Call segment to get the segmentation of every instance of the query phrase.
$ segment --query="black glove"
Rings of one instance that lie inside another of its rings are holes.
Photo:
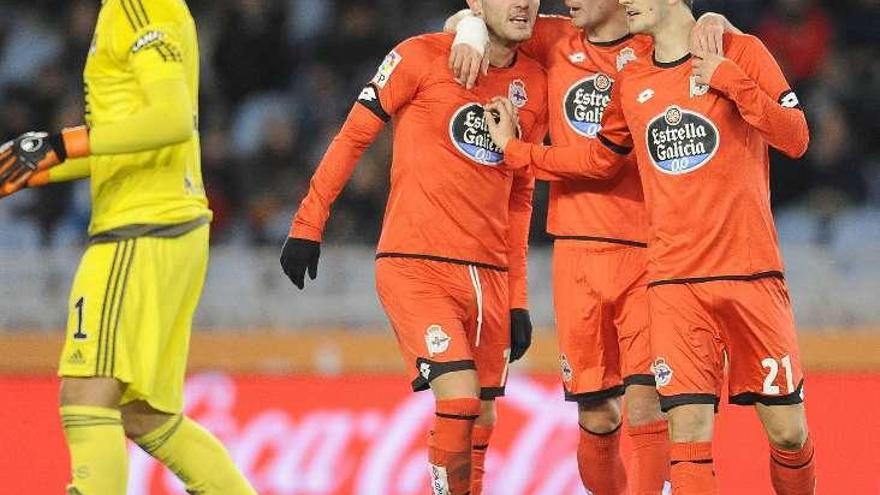
[[[531,345],[532,335],[532,325],[529,313],[527,309],[510,309],[511,336],[511,340],[510,363],[514,362],[523,357]]]
[[[293,284],[300,289],[304,288],[305,273],[307,268],[311,280],[316,279],[319,258],[320,254],[320,242],[297,238],[289,237],[284,244],[280,260],[281,265],[285,274],[289,277]]]
[[[11,141],[4,144],[0,148],[0,197],[14,193],[26,186],[28,181],[36,172],[50,168],[62,162],[66,156],[63,140],[60,134],[51,136],[43,132],[28,132]]]

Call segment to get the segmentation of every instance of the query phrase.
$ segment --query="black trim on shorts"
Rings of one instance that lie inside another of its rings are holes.
[[[628,155],[632,151],[631,147],[622,146],[615,143],[610,140],[604,136],[600,132],[597,136],[600,142],[606,147],[615,153],[622,155]]]
[[[656,381],[654,376],[650,374],[635,374],[626,377],[623,379],[624,387],[628,387],[632,385],[640,385],[645,386],[656,387]]]
[[[475,370],[476,366],[474,360],[466,360],[446,362],[437,362],[422,358],[416,358],[415,368],[419,375],[411,383],[412,391],[417,392],[430,389],[430,382],[434,379],[445,374],[452,372],[466,370]],[[421,367],[423,363],[429,365],[428,377],[426,378],[421,372]]]
[[[717,413],[719,409],[720,398],[714,394],[692,393],[690,394],[680,394],[668,396],[660,395],[660,399],[661,411],[665,413],[676,407],[684,405],[707,404],[713,404],[715,413]]]
[[[472,446],[472,450],[483,451],[487,450],[488,446],[488,444],[485,444],[481,445],[476,445]]]
[[[776,278],[784,280],[784,274],[779,271],[769,271],[765,272],[761,272],[749,275],[727,275],[708,277],[673,279],[669,279],[653,281],[648,284],[649,288],[661,285],[678,284],[692,284],[719,281],[752,281],[767,278]]]
[[[616,433],[621,429],[623,425],[623,421],[621,421],[614,429],[608,432],[602,433],[593,432],[582,425],[578,423],[579,428],[583,431],[591,435],[603,437],[601,436],[608,436],[612,435]]]
[[[136,243],[134,239],[117,242],[101,309],[101,315],[99,327],[99,337],[96,361],[95,376],[113,377],[115,372],[115,355],[119,324],[122,307],[127,288],[128,279],[134,257]]]
[[[610,388],[598,391],[574,394],[571,393],[567,390],[565,390],[565,401],[571,402],[575,402],[586,405],[593,404],[624,395],[625,391],[625,386],[621,384]]]
[[[401,258],[418,259],[462,265],[473,266],[486,269],[503,272],[507,272],[509,268],[478,262],[430,255],[390,252],[378,252],[375,257],[377,260],[383,258]]]
[[[712,458],[707,458],[709,459],[686,460],[679,460],[671,461],[669,464],[674,465],[682,463],[705,464],[711,464],[714,462]]]
[[[565,240],[588,241],[618,244],[634,247],[643,248],[647,248],[647,244],[642,242],[622,239],[591,236],[560,235],[549,234],[555,240]]]
[[[435,412],[435,416],[446,419],[452,419],[459,420],[472,421],[476,420],[480,415],[463,415]]]
[[[99,329],[97,347],[95,369],[94,376],[102,376],[101,371],[101,360],[102,354],[105,350],[103,346],[105,330],[105,318],[108,306],[108,299],[117,269],[117,262],[119,257],[121,242],[117,242],[115,247],[113,259],[111,263],[111,269],[109,274],[101,307],[101,316],[99,322]]]
[[[501,397],[505,395],[505,387],[482,387],[480,393],[480,400],[486,401],[491,400],[495,400],[497,397]]]
[[[789,405],[798,404],[803,402],[803,396],[802,396],[804,380],[802,378],[794,392],[781,396],[769,396],[754,392],[747,392],[728,397],[731,404],[743,406],[749,406],[758,403],[768,406]]]
[[[111,353],[110,372],[109,376],[115,376],[115,361],[116,345],[118,341],[118,333],[119,323],[123,307],[123,303],[127,290],[129,277],[134,259],[137,245],[137,239],[130,240],[131,248],[123,279],[119,301],[117,305],[116,316],[112,334]]]

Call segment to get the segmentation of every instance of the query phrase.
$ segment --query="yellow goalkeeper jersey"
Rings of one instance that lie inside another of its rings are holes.
[[[98,154],[89,157],[93,208],[89,235],[128,237],[156,232],[169,227],[204,224],[211,220],[201,174],[198,117],[199,56],[195,23],[184,0],[103,0],[84,72],[86,121],[89,127],[98,128],[120,122],[144,108],[148,104],[143,87],[164,79],[183,78],[189,91],[193,112],[191,138],[181,143],[136,153]],[[163,125],[159,120],[154,126],[140,126],[136,132],[147,136]]]

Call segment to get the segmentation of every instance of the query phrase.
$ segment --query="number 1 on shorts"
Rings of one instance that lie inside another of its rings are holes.
[[[87,338],[87,334],[83,330],[84,297],[80,297],[78,301],[76,302],[75,307],[77,310],[77,329],[73,337],[76,340],[82,340]]]

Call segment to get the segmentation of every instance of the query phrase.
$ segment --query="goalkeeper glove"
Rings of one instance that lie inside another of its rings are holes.
[[[320,254],[320,243],[315,241],[304,239],[289,237],[284,244],[280,260],[284,272],[297,287],[302,290],[304,286],[305,274],[307,269],[310,279],[314,280],[317,275],[317,271]]]
[[[531,345],[532,337],[532,325],[529,313],[527,309],[518,309],[510,309],[511,340],[510,363],[515,362],[524,356]]]
[[[82,126],[73,128],[64,129],[61,133],[50,135],[44,132],[28,132],[0,146],[0,198],[12,194],[25,187],[43,185],[48,182],[48,174],[42,173],[70,158],[89,156],[89,139],[87,127]]]

